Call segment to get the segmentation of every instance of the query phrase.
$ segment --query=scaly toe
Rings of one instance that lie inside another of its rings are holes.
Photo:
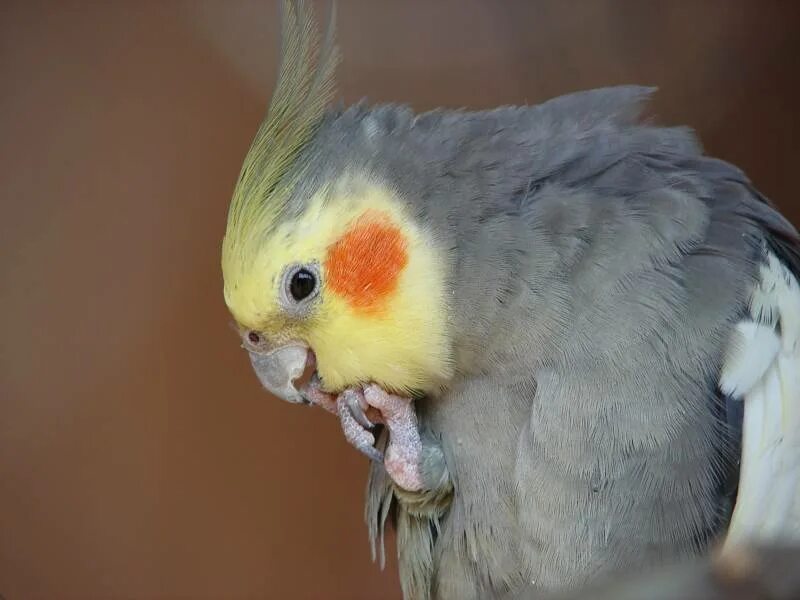
[[[371,430],[375,425],[366,417],[366,412],[368,405],[361,391],[354,389],[346,389],[341,395],[355,420],[363,427]]]
[[[337,400],[337,410],[345,437],[349,443],[372,460],[379,462],[383,462],[383,454],[374,447],[375,441],[374,435],[358,422],[351,411],[350,407],[343,394]]]
[[[354,447],[369,458],[371,460],[378,463],[384,463],[384,455],[378,450],[374,447],[373,443],[367,443],[360,445],[354,445]]]
[[[387,392],[377,385],[371,384],[364,388],[363,394],[367,404],[378,409],[386,419],[399,418],[406,418],[408,411],[413,412],[411,399],[406,397],[395,395]]]
[[[320,406],[325,410],[334,414],[338,414],[336,400],[336,396],[323,391],[321,386],[321,382],[316,372],[307,384],[300,390],[304,397],[308,401],[314,406]]]

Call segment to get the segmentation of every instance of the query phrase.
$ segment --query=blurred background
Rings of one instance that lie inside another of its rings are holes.
[[[333,416],[273,400],[259,388],[223,305],[219,256],[228,203],[242,159],[266,106],[279,61],[276,1],[209,0],[4,2],[0,3],[0,524],[0,594],[7,600],[34,598],[349,598],[400,598],[391,545],[386,572],[371,563],[362,513],[367,460],[348,447]],[[628,82],[660,86],[651,112],[665,123],[695,126],[709,152],[739,164],[795,223],[800,223],[800,116],[800,4],[793,0],[607,1],[410,1],[340,0],[340,96],[345,100],[398,101],[423,111],[437,106],[484,108],[502,104],[534,103],[574,90]]]

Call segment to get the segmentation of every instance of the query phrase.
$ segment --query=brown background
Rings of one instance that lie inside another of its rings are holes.
[[[276,70],[276,5],[271,2],[193,0],[161,2],[3,2],[0,6],[0,299],[0,593],[8,600],[32,598],[398,598],[393,562],[383,575],[370,561],[361,511],[366,461],[345,445],[334,419],[320,412],[282,404],[262,393],[239,346],[222,301],[219,250],[230,193],[247,145],[260,119]],[[389,2],[340,0],[341,92],[345,100],[404,101],[421,110],[440,105],[477,107],[537,101],[571,90],[620,83],[656,84],[662,88],[653,107],[664,122],[695,125],[710,152],[738,163],[798,223],[800,207],[795,183],[800,172],[799,70],[800,22],[794,0],[510,2]]]

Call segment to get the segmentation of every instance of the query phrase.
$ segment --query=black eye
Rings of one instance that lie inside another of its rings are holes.
[[[313,273],[305,269],[301,269],[294,273],[291,279],[289,289],[291,295],[296,301],[300,301],[308,297],[314,292],[316,285],[316,279]]]

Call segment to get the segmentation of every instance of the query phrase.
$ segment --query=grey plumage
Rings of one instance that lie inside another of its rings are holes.
[[[741,548],[728,555],[678,561],[645,572],[627,571],[606,580],[570,592],[548,594],[543,598],[541,594],[532,595],[528,593],[515,594],[503,600],[625,600],[769,600],[788,600],[800,597],[800,572],[795,568],[800,562],[800,547],[793,545],[771,545]]]
[[[694,134],[686,128],[661,128],[638,120],[651,88],[621,87],[567,95],[536,107],[506,108],[483,112],[439,111],[416,116],[405,106],[360,106],[330,112],[298,163],[316,165],[283,208],[282,219],[293,219],[319,185],[355,171],[392,188],[420,223],[427,223],[448,260],[448,284],[457,376],[440,395],[417,400],[418,416],[432,447],[442,452],[426,469],[453,487],[415,495],[397,490],[374,466],[368,491],[367,519],[375,539],[392,503],[398,530],[401,577],[409,598],[486,598],[529,584],[538,589],[575,586],[614,569],[651,565],[704,550],[723,530],[730,515],[726,484],[736,460],[737,433],[729,431],[725,400],[716,389],[725,349],[733,326],[741,318],[767,247],[798,271],[797,234],[734,166],[704,156]]]

